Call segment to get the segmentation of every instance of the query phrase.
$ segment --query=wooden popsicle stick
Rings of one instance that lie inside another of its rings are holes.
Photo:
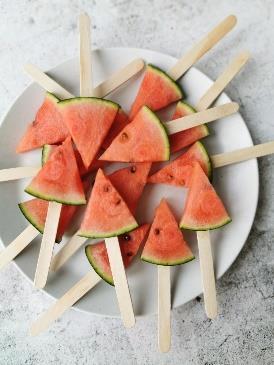
[[[31,243],[33,239],[39,235],[39,232],[34,226],[30,225],[20,233],[5,249],[0,252],[0,270],[3,268],[10,262],[20,253]]]
[[[52,259],[50,270],[54,272],[58,271],[78,250],[82,245],[86,242],[87,238],[83,237],[77,235],[77,231],[71,238],[59,251]]]
[[[0,170],[0,182],[15,180],[32,177],[36,175],[40,169],[39,167],[33,167],[27,166],[29,167],[20,167],[4,169]]]
[[[120,248],[119,242],[117,237],[113,237],[111,238],[106,238],[105,241],[106,246],[109,260],[114,283],[119,307],[121,315],[121,317],[125,327],[130,328],[134,326],[135,320],[133,308],[130,294],[127,280]]]
[[[236,163],[264,156],[269,155],[274,153],[274,141],[273,141],[253,146],[244,148],[229,152],[218,154],[211,156],[211,160],[213,164],[214,168],[216,168]]]
[[[225,70],[217,79],[207,91],[199,101],[196,106],[196,110],[199,111],[209,108],[217,98],[221,94],[225,88],[243,67],[247,62],[249,60],[250,56],[249,52],[242,52],[237,56]]]
[[[198,245],[200,266],[202,278],[202,282],[204,295],[205,309],[207,316],[212,319],[216,318],[218,310],[217,309],[217,301],[216,294],[215,279],[213,262],[211,248],[210,235],[209,231],[198,231],[197,234]]]
[[[236,25],[237,19],[234,15],[231,15],[226,18],[220,23],[203,38],[199,43],[195,45],[180,59],[177,62],[167,73],[175,80],[179,79],[186,71],[217,43]]]
[[[186,116],[181,118],[176,119],[176,124],[174,120],[166,122],[164,124],[168,132],[168,134],[172,134],[195,127],[196,126],[211,122],[216,120],[230,115],[237,112],[239,108],[239,104],[233,102],[222,105],[195,113]]]
[[[64,312],[72,306],[80,299],[90,290],[96,285],[100,282],[101,278],[96,274],[94,270],[92,270],[87,274],[76,284],[70,289],[59,299],[46,311],[32,324],[30,331],[31,335],[35,336],[46,330],[50,324],[60,317]]]
[[[80,82],[81,96],[91,96],[93,93],[92,70],[91,53],[91,46],[90,17],[84,13],[79,16],[79,36],[80,40],[79,44],[80,52],[79,56],[80,60]]]
[[[57,230],[59,222],[59,218],[61,213],[62,204],[55,202],[49,202],[46,220],[45,223],[44,232],[42,238],[41,246],[38,259],[34,281],[34,286],[37,288],[43,288],[46,284],[50,266]]]
[[[164,266],[158,265],[158,345],[161,352],[167,352],[170,350],[171,340],[171,296],[170,273],[170,266]]]

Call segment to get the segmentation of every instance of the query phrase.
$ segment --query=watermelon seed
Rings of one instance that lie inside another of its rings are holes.
[[[121,134],[121,138],[120,138],[122,142],[126,142],[128,139],[128,137],[127,132],[126,134],[125,132]]]
[[[168,177],[169,180],[171,180],[175,177],[173,175],[169,174]]]
[[[105,185],[103,188],[104,193],[105,192],[109,192],[109,190],[110,190],[108,185]]]
[[[121,203],[121,199],[116,199],[118,200],[114,203],[117,205],[119,205]]]
[[[131,239],[130,235],[127,234],[123,236],[123,239],[126,241],[130,241]]]
[[[132,252],[128,252],[127,255],[129,257],[133,256],[133,253]]]
[[[136,171],[136,166],[132,166],[130,169],[131,173],[135,173]]]
[[[154,231],[155,235],[159,235],[160,234],[160,230],[158,228],[154,229]]]

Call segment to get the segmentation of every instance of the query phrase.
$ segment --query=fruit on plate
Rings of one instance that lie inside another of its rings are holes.
[[[105,152],[101,155],[100,160],[126,162],[145,162],[164,161],[169,159],[170,153],[168,136],[164,126],[156,115],[147,106],[143,106],[135,117],[133,121],[128,124],[112,142]]]
[[[135,229],[138,225],[135,219],[121,196],[115,188],[108,177],[106,177],[101,169],[99,169],[96,176],[94,184],[80,229],[78,235],[89,238],[100,238],[117,236]]]
[[[87,175],[88,173],[96,171],[98,168],[102,168],[108,163],[105,161],[101,161],[96,158],[91,164],[88,169],[84,166],[83,162],[78,150],[75,147],[74,150],[76,160],[80,175],[83,176]],[[42,167],[48,159],[51,154],[58,146],[59,145],[48,145],[48,144],[43,146],[42,153]]]
[[[48,208],[49,202],[41,199],[36,198],[19,204],[19,208],[25,217],[39,232],[43,234]],[[64,233],[68,227],[77,209],[77,206],[70,205],[63,205],[61,211],[57,232],[56,237],[56,243],[61,242]]]
[[[171,266],[185,263],[194,259],[194,255],[185,240],[176,220],[167,203],[163,198],[156,210],[154,219],[150,229],[149,235],[145,244],[141,257],[142,260],[159,265]]]
[[[151,167],[151,162],[145,162],[143,163],[138,163],[132,164],[127,167],[116,171],[108,176],[111,182],[121,195],[125,201],[129,209],[133,215],[135,214],[138,202],[142,194],[144,188],[147,182],[147,178]]]
[[[113,279],[110,266],[107,252],[106,247],[104,242],[97,243],[88,245],[85,249],[86,255],[89,261],[93,268],[101,278],[110,284],[114,285]],[[136,255],[138,251],[140,246],[144,239],[147,233],[149,228],[149,224],[145,224],[128,233],[124,234],[118,237],[119,243],[124,265],[126,269],[130,264]]]
[[[170,140],[170,144],[171,154],[178,151],[209,135],[209,130],[206,124],[198,126],[183,131],[170,135],[169,140]],[[194,108],[185,102],[179,101],[176,106],[176,108],[172,118],[176,124],[176,119],[195,113],[196,111]]]
[[[86,201],[83,186],[80,176],[70,136],[63,143],[62,145],[58,146],[38,173],[32,180],[25,190],[28,193],[34,196],[45,200],[54,201],[64,204],[73,205],[81,205],[86,203]]]
[[[153,65],[148,64],[146,68],[145,74],[130,112],[129,119],[132,120],[140,110],[142,106],[147,105],[151,110],[156,111],[165,107],[172,103],[177,101],[183,98],[183,92],[181,88],[169,75],[159,68]]]
[[[79,97],[60,101],[58,104],[63,119],[82,158],[85,167],[88,168],[96,156],[115,118],[119,107],[116,103],[103,99],[88,97]]]
[[[191,146],[187,151],[155,173],[148,178],[148,183],[152,183],[156,184],[159,183],[177,186],[189,187],[193,168],[193,164],[195,161],[199,163],[209,178],[211,177],[212,169],[210,159],[208,154],[205,148],[202,143],[198,141]]]
[[[113,140],[123,129],[129,122],[129,119],[127,115],[123,110],[122,108],[119,108],[113,123],[102,145],[103,149],[107,149]]]
[[[64,141],[69,134],[68,130],[66,126],[63,122],[62,117],[59,111],[58,103],[59,99],[52,94],[47,92],[43,103],[36,114],[35,119],[27,128],[26,132],[21,139],[16,149],[16,153],[21,153],[41,147],[45,144],[53,144],[58,143]]]
[[[221,200],[205,174],[199,163],[195,163],[192,174],[189,190],[187,196],[183,214],[180,223],[180,227],[189,230],[199,231],[215,229],[223,226],[231,222],[231,220]]]

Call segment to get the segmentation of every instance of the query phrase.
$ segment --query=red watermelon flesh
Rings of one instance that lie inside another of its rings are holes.
[[[104,152],[100,158],[100,160],[125,162],[145,162],[164,161],[169,159],[170,152],[169,151],[169,142],[167,134],[163,125],[157,116],[148,107],[143,106],[132,122],[128,124],[112,142],[108,149]]]
[[[110,266],[107,252],[106,247],[104,242],[100,242],[98,243],[86,246],[85,251],[88,259],[93,268],[101,278],[110,284],[114,285],[113,279]],[[130,264],[137,253],[141,244],[143,241],[147,233],[149,228],[149,224],[144,224],[131,232],[118,237],[122,256],[125,268],[127,268]]]
[[[48,201],[36,198],[19,204],[19,208],[25,217],[39,232],[43,234],[48,208]],[[62,206],[58,227],[56,237],[56,242],[61,242],[64,233],[68,227],[77,209],[77,206],[72,206],[66,205],[68,206]]]
[[[184,210],[182,218],[180,222],[180,227],[186,229],[198,231],[208,230],[218,228],[232,221],[231,220],[221,200],[212,186],[209,181],[203,170],[198,163],[195,163],[190,184],[190,188],[188,192]]]
[[[103,171],[100,168],[97,173],[92,191],[79,232],[79,236],[94,238],[113,237],[130,231],[136,228],[138,225],[135,219],[121,196],[112,184],[109,178],[104,175]]]
[[[68,130],[66,126],[63,122],[62,117],[59,111],[58,104],[59,99],[56,98],[53,94],[47,93],[44,101],[42,105],[39,109],[37,113],[34,121],[28,126],[26,131],[24,135],[20,141],[16,149],[16,153],[21,153],[41,147],[45,144],[53,144],[58,143],[63,141],[67,138],[69,134]]]
[[[134,216],[137,206],[137,205],[147,181],[148,174],[151,167],[151,163],[147,162],[142,163],[137,163],[125,168],[119,170],[115,172],[108,176],[111,182],[121,195],[125,201],[130,211]]]
[[[129,122],[128,116],[127,115],[120,107],[118,111],[118,112],[110,129],[102,145],[103,149],[107,149],[116,136],[120,133]]]
[[[73,205],[81,205],[86,203],[83,185],[79,173],[70,137],[68,137],[51,155],[48,160],[42,168],[27,187],[24,191],[34,196],[45,200],[54,201],[64,204]]]
[[[193,170],[193,166],[194,162],[199,162],[205,173],[210,177],[212,169],[210,159],[206,150],[201,142],[195,142],[187,151],[155,173],[148,178],[148,183],[159,183],[177,186],[186,187],[190,187],[191,175]]]
[[[96,98],[80,97],[62,101],[58,103],[64,121],[67,126],[75,144],[82,158],[84,164],[87,169],[90,165],[95,158],[114,120],[118,110],[118,105],[110,101]]]
[[[172,103],[177,101],[183,98],[183,94],[182,90],[178,84],[169,76],[163,71],[157,67],[150,64],[146,67],[145,74],[141,84],[135,100],[131,108],[129,119],[132,120],[136,115],[143,105],[147,105],[151,110],[156,111],[165,107]]]
[[[209,135],[208,127],[204,124],[193,128],[170,135],[169,139],[170,141],[170,148],[172,153],[176,152]],[[174,114],[172,118],[176,123],[176,119],[196,112],[196,110],[188,104],[184,102],[180,101],[177,104]]]
[[[143,260],[154,264],[161,265],[171,266],[185,263],[194,259],[194,255],[184,239],[183,235],[178,226],[177,222],[166,201],[163,199],[158,207],[157,207],[154,219],[150,230],[149,235],[144,247],[141,258]]]

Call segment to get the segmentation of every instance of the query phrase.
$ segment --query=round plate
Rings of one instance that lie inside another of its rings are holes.
[[[220,278],[232,264],[242,248],[249,234],[254,218],[258,197],[258,170],[256,159],[214,170],[214,184],[233,220],[231,224],[210,233],[213,250],[216,276]],[[14,103],[2,123],[0,134],[0,168],[40,165],[40,150],[19,155],[15,154],[15,148],[27,125],[33,119],[44,96],[44,90],[36,84],[31,84]],[[127,48],[111,48],[93,51],[93,68],[95,84],[102,81],[135,58],[140,57],[149,63],[153,63],[167,71],[177,60],[170,56],[147,50]],[[0,184],[0,231],[2,242],[7,246],[28,224],[16,205],[31,197],[23,192],[28,180],[19,181]],[[134,308],[136,315],[145,315],[157,312],[157,266],[136,259],[127,272]],[[228,151],[252,145],[251,136],[241,116],[237,114],[210,124],[210,136],[203,141],[211,154]],[[172,307],[179,306],[194,298],[202,292],[196,238],[196,234],[187,232],[185,236],[195,253],[196,260],[181,266],[172,267]],[[182,213],[186,190],[163,185],[148,185],[145,190],[140,202],[137,217],[140,222],[152,221],[154,209],[162,197],[167,198],[178,219]],[[50,275],[45,292],[58,299],[74,284],[91,269],[82,248],[58,273]],[[115,316],[119,314],[114,288],[102,281],[82,299],[77,303],[76,308],[92,313]],[[79,94],[79,78],[78,59],[74,58],[59,65],[48,73],[75,95]],[[183,78],[181,82],[190,103],[194,105],[210,86],[213,81],[193,67]],[[23,273],[33,281],[41,239],[40,235],[15,261]],[[139,75],[108,97],[128,111],[135,95],[141,79]],[[231,101],[224,93],[218,100],[220,104]],[[162,116],[164,120],[168,120],[169,116],[167,111]],[[62,244],[55,247],[56,252]]]

